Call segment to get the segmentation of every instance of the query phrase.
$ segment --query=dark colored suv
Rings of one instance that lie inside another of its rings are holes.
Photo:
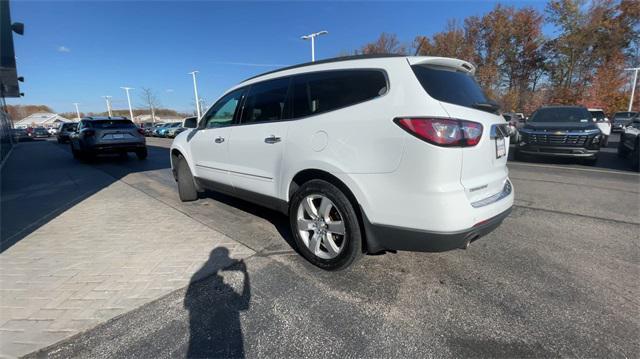
[[[521,141],[516,147],[515,155],[518,160],[524,155],[555,157],[569,157],[583,159],[588,165],[595,165],[603,137],[601,132],[592,120],[592,116],[586,108],[578,106],[551,106],[538,109],[530,118],[524,127],[520,129]]]
[[[139,159],[145,159],[147,155],[146,141],[142,130],[131,121],[125,117],[90,117],[82,119],[79,123],[77,131],[70,136],[72,152],[75,158],[84,159],[91,158],[98,154],[113,153],[124,155],[128,152],[135,152]]]
[[[635,112],[616,112],[612,117],[612,131],[615,132],[619,132],[623,130],[630,122],[633,117],[637,115],[637,113]]]
[[[70,139],[70,135],[76,132],[77,127],[79,123],[63,123],[58,130],[57,135],[57,142],[60,143],[65,143],[69,141]]]

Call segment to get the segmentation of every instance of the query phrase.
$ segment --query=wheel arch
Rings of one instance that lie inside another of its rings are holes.
[[[344,182],[334,175],[326,171],[318,169],[305,169],[295,174],[289,184],[287,195],[288,203],[291,203],[291,199],[298,189],[306,182],[316,179],[323,180],[332,184],[342,191],[349,200],[354,208],[358,219],[358,225],[360,226],[362,238],[362,251],[367,253],[367,238],[363,218],[362,209],[357,198],[353,192]]]

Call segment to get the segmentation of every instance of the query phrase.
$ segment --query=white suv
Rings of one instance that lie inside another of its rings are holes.
[[[251,78],[230,89],[197,121],[188,121],[184,126],[193,128],[178,135],[171,148],[171,164],[182,201],[196,200],[199,192],[206,189],[227,193],[279,211],[289,216],[292,233],[301,254],[314,264],[327,270],[345,268],[361,254],[398,250],[421,251],[441,251],[466,247],[472,241],[496,228],[510,212],[514,196],[507,169],[508,132],[504,121],[473,78],[475,68],[465,61],[447,58],[392,56],[361,56],[326,60],[282,69]]]

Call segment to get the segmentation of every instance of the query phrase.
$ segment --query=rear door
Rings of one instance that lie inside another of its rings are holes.
[[[230,186],[229,172],[229,160],[228,153],[229,135],[231,131],[231,126],[237,122],[240,106],[246,89],[241,89],[231,92],[222,98],[204,115],[199,124],[199,128],[192,132],[193,135],[189,141],[191,148],[191,153],[194,164],[196,177],[198,177],[219,184]]]
[[[232,128],[230,136],[229,149],[229,171],[232,185],[236,188],[276,198],[276,184],[281,172],[282,160],[287,137],[288,121],[282,121],[288,117],[287,94],[289,90],[290,78],[280,78],[255,84],[250,87],[244,102],[240,124]]]
[[[460,63],[444,64],[421,64],[412,66],[414,73],[429,95],[438,101],[451,118],[476,122],[482,124],[483,130],[480,142],[476,146],[462,148],[463,160],[460,178],[468,198],[472,203],[500,192],[504,187],[508,172],[506,165],[507,161],[509,141],[507,134],[504,118],[496,113],[496,108],[486,96],[473,77],[471,67],[467,68],[466,63],[460,61]]]

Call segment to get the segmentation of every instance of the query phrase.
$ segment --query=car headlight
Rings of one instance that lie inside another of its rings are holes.
[[[599,134],[595,136],[594,137],[592,141],[592,143],[599,143],[601,138],[601,137]]]

